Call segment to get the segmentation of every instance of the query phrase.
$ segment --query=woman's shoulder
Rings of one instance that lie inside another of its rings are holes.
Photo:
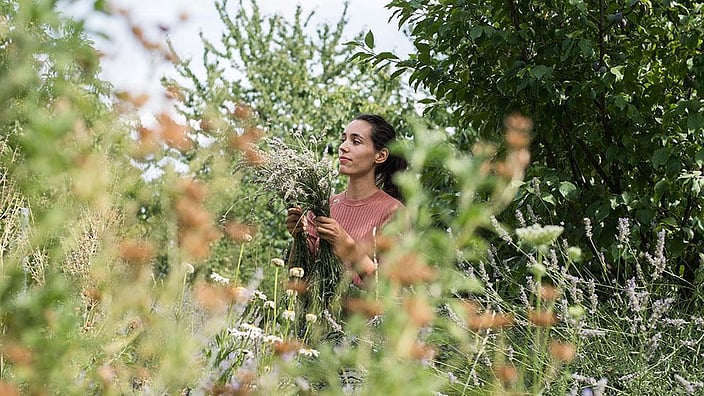
[[[375,194],[378,201],[384,204],[384,206],[388,206],[394,209],[398,209],[399,208],[404,207],[403,203],[386,192],[382,190],[378,190],[380,191]]]

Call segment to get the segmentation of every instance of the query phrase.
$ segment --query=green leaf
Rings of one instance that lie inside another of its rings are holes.
[[[704,126],[704,115],[703,115],[699,113],[693,113],[695,114],[690,114],[687,118],[687,128],[691,130],[699,130],[703,128]]]
[[[592,47],[590,42],[587,40],[579,40],[579,46],[582,53],[586,58],[590,58],[594,55],[594,51]]]
[[[585,12],[586,10],[586,6],[583,0],[569,0],[569,4],[577,7],[580,11]]]
[[[667,189],[668,188],[668,184],[667,179],[660,179],[655,185],[654,189],[653,202],[657,204],[660,200]]]
[[[476,40],[478,38],[482,36],[483,30],[482,26],[475,26],[470,29],[469,35],[472,40]]]
[[[542,65],[537,65],[530,70],[530,72],[536,79],[541,80],[544,76],[552,74],[553,68]]]
[[[615,80],[618,81],[622,80],[624,76],[622,72],[623,68],[623,66],[616,66],[611,68],[610,67],[610,72],[615,76]]]
[[[700,167],[704,166],[704,148],[698,151],[695,156],[695,163]]]
[[[554,206],[556,205],[556,201],[553,195],[551,194],[543,194],[541,197],[542,200],[546,202],[552,204],[550,205]]]
[[[671,153],[669,148],[660,148],[654,152],[651,159],[654,167],[657,168],[661,167],[663,165],[667,162],[669,158]]]
[[[364,41],[367,46],[371,49],[375,48],[374,47],[375,42],[374,41],[374,36],[372,31],[370,30],[366,35]]]
[[[671,217],[668,217],[664,219],[663,222],[664,223],[668,225],[673,226],[673,227],[678,225],[678,223],[676,219]]]
[[[107,13],[106,1],[104,0],[95,0],[94,3],[93,7],[95,11],[103,12]]]
[[[377,62],[390,59],[398,59],[398,56],[390,52],[382,52],[378,54],[375,56]]]
[[[568,181],[562,181],[559,186],[559,190],[563,197],[569,199],[575,196],[577,188],[574,184]]]
[[[614,100],[614,104],[621,110],[624,110],[628,103],[626,98],[622,95],[617,95]]]
[[[406,71],[406,69],[404,68],[400,68],[396,70],[391,74],[390,79],[392,79],[392,80],[398,77]]]

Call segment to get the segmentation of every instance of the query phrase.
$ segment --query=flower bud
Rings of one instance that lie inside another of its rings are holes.
[[[272,257],[271,262],[275,267],[284,267],[285,265],[285,261],[279,258],[273,258]]]

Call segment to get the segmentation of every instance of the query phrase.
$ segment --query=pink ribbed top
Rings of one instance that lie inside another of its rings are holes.
[[[359,244],[364,244],[366,248],[372,246],[373,239],[373,230],[376,226],[378,233],[382,226],[390,220],[397,209],[403,206],[401,202],[392,197],[382,190],[379,190],[367,198],[359,200],[350,200],[344,192],[331,197],[330,204],[331,217],[336,220],[345,231]]]
[[[403,206],[401,202],[392,197],[382,190],[378,190],[369,197],[359,200],[350,200],[344,192],[330,197],[330,206],[331,218],[335,219],[340,225],[364,250],[369,251],[373,248],[373,231],[376,226],[377,234],[381,227],[391,219],[397,209]],[[319,245],[318,235],[314,225],[314,214],[308,211],[308,239],[310,248],[316,252]]]

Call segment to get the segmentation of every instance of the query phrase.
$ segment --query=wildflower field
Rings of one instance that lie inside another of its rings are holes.
[[[703,222],[704,120],[699,92],[704,76],[702,3],[632,1],[482,2],[388,1],[397,24],[408,27],[417,52],[403,59],[390,52],[375,52],[373,28],[344,43],[345,8],[337,25],[321,24],[312,34],[306,12],[299,8],[293,21],[260,14],[255,2],[213,1],[227,30],[220,43],[204,40],[203,75],[157,34],[166,27],[136,26],[127,12],[94,0],[95,11],[123,20],[153,59],[171,63],[179,76],[161,81],[172,107],[154,115],[152,124],[143,124],[139,115],[150,98],[141,92],[119,92],[97,77],[101,59],[80,22],[68,18],[49,0],[5,0],[0,5],[0,395],[244,395],[248,394],[529,395],[704,395]],[[379,268],[359,288],[343,274],[300,259],[285,228],[286,207],[301,203],[324,213],[328,195],[345,187],[334,171],[339,134],[346,122],[362,111],[387,115],[403,137],[392,149],[408,159],[410,168],[397,177],[406,209],[377,235],[371,256]]]

